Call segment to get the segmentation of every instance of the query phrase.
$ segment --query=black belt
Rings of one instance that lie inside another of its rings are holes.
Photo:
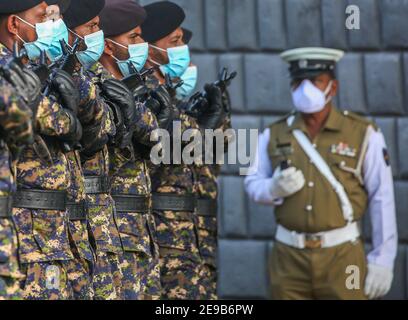
[[[13,207],[18,208],[36,209],[66,211],[66,197],[67,195],[65,191],[36,190],[31,189],[29,190],[20,190],[16,192],[13,196]]]
[[[196,209],[197,215],[202,216],[211,216],[216,217],[217,215],[217,201],[213,199],[199,198],[197,200],[197,207]]]
[[[92,194],[109,193],[110,191],[110,184],[109,177],[105,175],[101,175],[103,176],[85,176],[85,192],[88,194]]]
[[[85,201],[82,201],[78,203],[71,202],[67,203],[67,210],[69,215],[69,219],[72,220],[86,220],[87,218],[87,210]]]
[[[12,213],[12,197],[10,196],[0,196],[0,218],[10,218]]]
[[[149,196],[141,195],[131,195],[117,194],[113,194],[112,196],[115,202],[115,205],[117,212],[136,212],[145,213],[149,212],[150,197]]]
[[[195,211],[196,201],[195,197],[193,196],[166,194],[156,193],[152,195],[152,206],[153,210],[159,210],[180,211]]]

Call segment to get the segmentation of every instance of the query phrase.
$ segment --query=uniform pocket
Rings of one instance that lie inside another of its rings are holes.
[[[47,255],[58,256],[62,259],[67,255],[71,255],[68,237],[66,216],[65,212],[46,210],[33,210],[32,212],[33,234],[34,238],[42,252]]]
[[[118,227],[123,246],[125,251],[133,251],[142,252],[150,255],[150,239],[148,230],[146,226],[146,220],[143,214],[138,213],[118,212],[116,215]]]
[[[197,251],[197,239],[194,220],[193,217],[193,213],[188,212],[160,211],[155,211],[154,213],[156,225],[156,230],[157,240],[160,247],[164,247],[182,250]]]

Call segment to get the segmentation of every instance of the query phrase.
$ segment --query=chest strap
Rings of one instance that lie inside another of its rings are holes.
[[[203,216],[216,217],[217,215],[217,201],[214,199],[199,198],[198,197],[197,202],[196,212],[198,216]]]
[[[319,153],[314,147],[306,135],[299,129],[292,130],[292,132],[297,141],[307,155],[320,173],[325,177],[330,184],[337,195],[339,199],[344,219],[350,224],[353,220],[353,208],[345,190],[343,186],[335,177],[327,163]],[[288,125],[290,121],[288,117]]]
[[[0,218],[10,218],[12,214],[12,197],[10,196],[0,196]]]
[[[144,213],[148,213],[150,208],[150,197],[146,195],[135,195],[115,194],[111,194],[115,202],[116,212],[129,212]]]
[[[189,211],[194,212],[196,205],[196,200],[195,196],[170,194],[154,193],[152,196],[152,206],[153,210],[184,211]]]
[[[109,176],[105,175],[100,175],[102,176],[85,176],[85,190],[86,194],[98,194],[109,193],[110,191],[110,181]]]
[[[18,208],[34,209],[49,210],[66,211],[66,201],[67,195],[65,191],[61,191],[41,190],[29,189],[31,190],[20,190],[16,192],[13,196],[13,207]]]
[[[69,219],[72,221],[79,220],[87,220],[87,209],[85,201],[82,201],[78,203],[70,202],[67,203],[67,210],[69,215]]]

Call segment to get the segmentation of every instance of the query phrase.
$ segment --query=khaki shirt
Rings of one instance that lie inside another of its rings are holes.
[[[292,196],[285,198],[282,204],[274,208],[277,222],[290,230],[311,233],[335,229],[346,225],[338,197],[327,180],[322,175],[310,160],[296,140],[292,133],[293,129],[300,129],[310,138],[304,122],[301,115],[297,113],[292,124],[287,124],[287,117],[271,125],[268,152],[273,168],[279,167],[282,161],[287,160],[290,164],[303,172],[306,181],[304,187]],[[368,127],[371,125],[376,128],[371,122],[350,112],[341,112],[333,107],[326,122],[321,130],[312,141],[313,144],[329,166],[338,181],[343,185],[352,205],[354,213],[354,219],[359,221],[365,212],[368,204],[367,193],[358,176],[350,171],[357,168],[359,158],[364,156],[362,149]]]

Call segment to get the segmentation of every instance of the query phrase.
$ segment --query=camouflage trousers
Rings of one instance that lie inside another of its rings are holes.
[[[123,272],[121,268],[123,248],[120,239],[116,223],[115,214],[114,202],[109,194],[92,194],[87,195],[88,215],[90,230],[90,238],[95,252],[96,258],[93,277],[93,286],[96,300],[115,300],[122,299],[122,292]]]
[[[68,269],[68,277],[74,292],[74,296],[76,300],[92,300],[94,297],[94,290],[92,281],[95,258],[89,241],[87,224],[87,220],[77,220],[73,221],[69,221],[69,237],[71,249],[75,259]]]
[[[197,215],[199,248],[201,256],[203,260],[204,265],[203,270],[203,275],[200,281],[204,283],[206,288],[207,294],[207,299],[216,300],[217,298],[217,238],[217,221],[216,217],[198,216]]]
[[[159,265],[158,254],[158,247],[154,240],[153,231],[155,229],[153,215],[133,212],[118,212],[117,215],[118,228],[125,253],[124,253],[121,266],[124,274],[123,291],[124,289],[124,299],[128,300],[141,299],[146,300],[159,299],[161,290]]]
[[[21,300],[22,298],[22,292],[21,294],[20,284],[18,280],[11,277],[1,276],[0,277],[0,300]]]
[[[139,274],[141,278],[141,293],[142,291],[141,298],[143,300],[160,300],[162,292],[161,279],[160,269],[159,252],[155,255],[148,255],[142,252],[138,252]]]
[[[26,263],[22,264],[22,270],[26,277],[21,283],[21,287],[23,288],[23,295],[24,299],[35,300],[71,300],[75,298],[72,284],[69,279],[69,269],[74,267],[74,260],[68,260],[66,261],[51,261]]]
[[[18,244],[16,232],[15,233],[13,222],[9,219],[0,219],[0,300],[17,300],[22,298],[22,293],[20,289],[19,282],[24,276],[19,270],[18,260],[17,256]]]
[[[184,299],[197,300],[206,298],[206,289],[204,284],[200,280],[204,273],[202,260],[198,248],[198,238],[194,214],[190,212],[155,211],[154,215],[156,222],[156,233],[157,239],[160,249],[160,266],[162,290],[162,298],[167,299]]]
[[[123,279],[123,272],[121,266],[122,254],[118,254],[109,252],[97,251],[96,256],[96,260],[93,278],[93,285],[95,294],[94,300],[119,300],[123,299],[122,287]]]

